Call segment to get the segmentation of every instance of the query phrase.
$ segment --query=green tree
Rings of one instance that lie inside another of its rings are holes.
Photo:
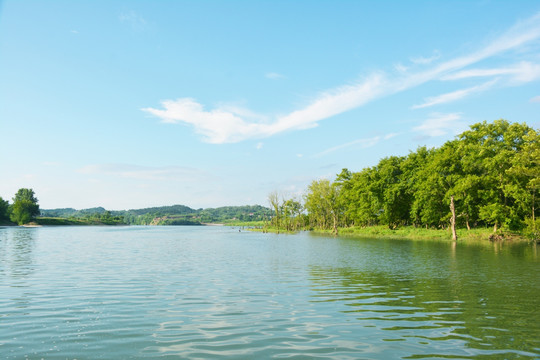
[[[12,221],[20,225],[28,223],[34,219],[40,212],[39,208],[38,201],[33,190],[25,188],[20,188],[13,199],[13,203],[11,206],[11,211],[10,217]]]
[[[512,167],[506,172],[516,180],[512,181],[515,185],[509,189],[512,194],[517,200],[526,216],[531,220],[525,220],[528,223],[529,229],[534,236],[538,236],[538,232],[540,229],[540,224],[537,224],[536,211],[538,200],[538,191],[540,188],[540,133],[532,129],[528,134],[523,137],[525,141],[522,149],[512,160]]]
[[[282,221],[285,226],[287,231],[296,230],[301,226],[302,204],[294,198],[283,200],[281,207],[281,211]]]
[[[9,219],[8,208],[9,210],[9,205],[8,201],[4,200],[0,197],[0,221],[8,220]]]
[[[346,217],[351,220],[354,225],[365,226],[377,225],[379,220],[379,216],[382,211],[382,206],[376,185],[377,177],[377,171],[373,168],[364,168],[361,172],[353,173],[350,180],[350,184],[344,184],[340,196],[345,205],[344,205]]]
[[[277,228],[278,234],[279,232],[280,227],[281,209],[280,196],[278,192],[279,191],[274,191],[269,194],[268,195],[268,200],[270,205],[274,212],[274,216],[272,220],[272,221],[275,225]]]
[[[339,216],[342,211],[339,200],[339,187],[333,185],[328,179],[322,179],[320,180],[315,180],[309,185],[307,193],[305,197],[305,207],[309,215],[310,223],[322,229],[328,229],[331,227],[337,236],[338,228]]]
[[[378,188],[378,193],[382,203],[382,207],[381,220],[391,228],[393,229],[408,222],[410,214],[411,202],[411,198],[407,182],[403,174],[403,165],[405,158],[393,156],[381,160],[376,168],[378,173],[378,180],[377,184]]]
[[[502,119],[489,123],[485,122],[472,125],[470,130],[460,135],[459,140],[465,149],[462,161],[475,170],[466,169],[466,173],[481,176],[482,182],[479,192],[479,198],[477,202],[479,206],[479,218],[494,226],[494,232],[503,225],[512,228],[519,228],[522,223],[522,219],[525,214],[519,204],[519,189],[526,188],[525,179],[518,177],[510,170],[515,162],[515,157],[519,155],[527,142],[526,135],[534,130],[524,124],[512,123]]]

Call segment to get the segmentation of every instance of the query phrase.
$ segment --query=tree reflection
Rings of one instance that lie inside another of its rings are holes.
[[[37,233],[39,229],[16,227],[15,228],[3,229],[0,232],[0,247],[2,254],[2,271],[8,276],[15,278],[24,278],[30,275],[34,270],[34,251]]]
[[[422,245],[403,246],[389,254],[376,253],[365,254],[370,248],[364,246],[358,256],[364,259],[378,258],[384,261],[393,261],[393,264],[362,261],[355,266],[339,267],[311,266],[310,271],[314,302],[334,302],[338,311],[354,318],[360,326],[368,326],[389,335],[380,335],[386,340],[415,340],[420,344],[430,344],[429,348],[442,350],[437,356],[457,355],[452,348],[475,349],[470,353],[480,355],[485,351],[505,353],[509,349],[521,349],[523,358],[534,357],[535,349],[540,348],[540,340],[530,335],[540,333],[540,318],[537,311],[540,304],[540,272],[534,246],[527,245],[491,244],[480,246],[450,243],[433,245],[422,243]]]

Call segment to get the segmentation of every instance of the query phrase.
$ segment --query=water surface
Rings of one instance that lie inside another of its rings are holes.
[[[62,227],[20,228],[0,228],[0,355],[7,359],[123,359],[130,358],[211,359],[220,358],[243,359],[283,358],[292,359],[449,359],[540,359],[540,249],[533,245],[492,244],[474,245],[400,240],[350,239],[314,236],[309,234],[287,235],[252,233],[226,227]]]

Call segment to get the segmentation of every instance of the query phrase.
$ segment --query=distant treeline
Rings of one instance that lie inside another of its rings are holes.
[[[68,219],[74,219],[85,220],[92,223],[99,222],[106,224],[151,225],[193,225],[205,223],[213,223],[226,222],[236,220],[247,222],[254,221],[261,221],[269,218],[271,215],[270,209],[259,205],[247,206],[233,206],[204,209],[195,209],[182,205],[156,207],[117,211],[109,211],[102,207],[79,210],[68,208],[45,210],[41,210],[41,216],[46,217],[56,217]]]
[[[446,228],[451,225],[453,203],[456,226],[469,229],[476,227],[493,227],[494,231],[503,228],[509,230],[525,230],[538,236],[539,222],[536,218],[538,210],[538,190],[540,186],[540,133],[524,124],[510,123],[504,120],[498,120],[491,123],[478,123],[452,140],[437,148],[420,147],[406,156],[392,156],[381,159],[377,165],[354,173],[344,168],[333,182],[325,179],[315,180],[308,187],[302,200],[280,198],[275,192],[268,195],[274,214],[272,221],[273,225],[285,229],[312,228],[336,230],[340,227],[382,225],[394,228],[407,225],[430,228]]]

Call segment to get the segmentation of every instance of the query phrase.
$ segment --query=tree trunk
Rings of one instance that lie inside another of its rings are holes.
[[[533,227],[533,231],[536,231],[535,213],[535,195],[536,189],[533,189],[532,204],[532,217]]]
[[[453,241],[457,241],[456,226],[456,218],[454,202],[454,197],[453,195],[451,196],[450,209],[452,214],[451,221],[452,235],[452,239]]]

